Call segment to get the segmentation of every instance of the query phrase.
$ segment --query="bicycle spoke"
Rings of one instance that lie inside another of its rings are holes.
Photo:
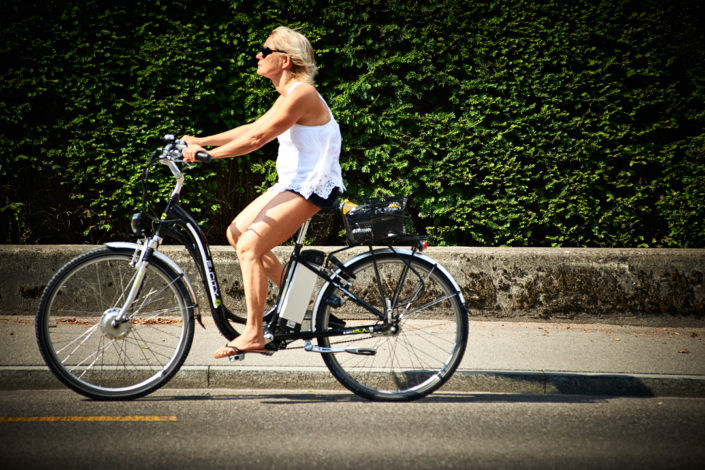
[[[417,398],[433,391],[449,377],[458,365],[464,351],[467,332],[466,314],[453,284],[435,264],[416,261],[413,257],[390,254],[376,258],[375,262],[364,258],[348,268],[356,277],[350,291],[379,310],[387,312],[384,299],[398,298],[392,309],[392,317],[384,330],[371,334],[340,338],[323,338],[318,342],[323,346],[333,344],[375,349],[376,354],[371,356],[356,356],[346,353],[332,353],[323,356],[326,364],[343,385],[366,398],[388,400]],[[337,309],[325,304],[321,308],[318,327],[326,329],[328,320],[334,316],[346,322],[346,326],[377,324],[377,319],[349,298]],[[339,296],[334,291],[329,296]]]
[[[88,396],[104,398],[130,398],[142,395],[163,385],[181,366],[191,345],[193,330],[192,302],[182,283],[182,277],[157,262],[147,266],[141,292],[132,307],[128,322],[122,324],[118,319],[119,309],[123,308],[127,294],[134,283],[136,270],[130,264],[133,250],[116,251],[109,249],[99,249],[81,256],[68,263],[52,281],[47,289],[51,293],[43,296],[38,314],[37,334],[42,352],[49,366],[59,379],[75,390]]]
[[[99,326],[98,323],[92,327],[65,346],[61,349],[56,351],[57,355],[58,354],[62,353],[64,349],[75,344],[76,342],[80,342],[69,354],[64,360],[68,361],[74,353],[80,349],[82,345],[86,342]]]

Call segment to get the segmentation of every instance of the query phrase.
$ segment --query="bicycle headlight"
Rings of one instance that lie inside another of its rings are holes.
[[[131,228],[134,233],[139,236],[144,235],[147,231],[145,220],[146,219],[142,213],[135,213],[132,217],[131,224]]]

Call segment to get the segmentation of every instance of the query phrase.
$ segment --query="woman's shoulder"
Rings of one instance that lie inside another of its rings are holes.
[[[318,108],[326,102],[323,98],[312,84],[304,82],[298,82],[294,89],[290,88],[288,94],[284,97],[292,106],[300,106]]]
[[[292,112],[298,116],[296,124],[307,126],[317,126],[325,124],[330,120],[330,112],[324,100],[313,85],[303,82],[297,82],[294,87],[289,88],[286,95],[280,97],[283,112]]]
[[[315,96],[319,95],[316,89],[312,84],[305,82],[295,82],[289,89],[286,96],[294,97]]]

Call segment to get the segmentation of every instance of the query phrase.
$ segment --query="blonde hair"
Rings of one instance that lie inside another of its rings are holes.
[[[273,30],[270,36],[273,46],[278,50],[286,53],[290,58],[293,64],[292,71],[294,78],[313,84],[317,69],[313,49],[308,39],[301,34],[287,27],[281,26]]]

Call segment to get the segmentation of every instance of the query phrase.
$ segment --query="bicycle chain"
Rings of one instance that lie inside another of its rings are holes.
[[[355,339],[346,340],[342,341],[338,341],[334,343],[332,341],[330,344],[331,346],[355,342],[362,340],[365,340],[373,338],[372,334],[368,337],[362,338],[357,337],[357,334]],[[294,350],[305,349],[305,346],[298,346],[294,347],[288,347],[281,349],[283,350],[290,351]]]
[[[356,335],[357,336],[353,339],[337,341],[335,343],[331,343],[331,345],[336,344],[336,345],[350,343],[373,338],[375,336],[371,335],[367,337],[362,338]],[[287,347],[283,349],[288,351],[293,350],[304,349],[306,346],[297,346],[291,348]],[[364,318],[355,319],[357,318],[352,318],[347,321],[366,321],[370,319]],[[296,339],[291,342],[297,341]]]

